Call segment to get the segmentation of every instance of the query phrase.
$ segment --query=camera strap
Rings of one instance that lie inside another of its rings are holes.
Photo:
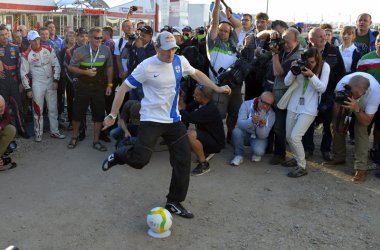
[[[305,93],[309,84],[309,79],[305,77],[304,76],[304,81],[303,86],[302,95],[303,97]]]

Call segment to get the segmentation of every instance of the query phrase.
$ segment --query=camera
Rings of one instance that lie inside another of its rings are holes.
[[[133,40],[137,39],[137,35],[135,33],[131,33],[127,35],[128,40],[135,41]]]
[[[218,83],[218,85],[222,86],[227,85],[231,87],[241,86],[243,82],[252,69],[252,65],[246,60],[242,58],[239,58],[235,63],[225,70],[222,67],[219,71],[219,76],[217,77]]]
[[[271,39],[268,44],[268,45],[270,49],[277,47],[279,50],[283,49],[285,42],[283,39],[278,37],[279,38]]]
[[[345,85],[343,90],[335,92],[335,94],[334,101],[339,104],[342,105],[346,104],[343,102],[348,101],[349,101],[348,98],[352,96],[351,90],[351,86],[347,84],[348,85]]]
[[[199,28],[198,33],[198,34],[203,35],[205,32],[205,28],[203,26]]]
[[[297,65],[292,66],[290,69],[293,75],[297,75],[301,74],[302,71],[305,71],[305,68],[311,68],[310,64],[309,64],[305,55],[306,54],[302,54],[301,57],[301,59],[299,59],[295,62],[297,62]]]
[[[136,6],[131,6],[130,8],[131,12],[132,10],[133,12],[138,10],[138,7]]]

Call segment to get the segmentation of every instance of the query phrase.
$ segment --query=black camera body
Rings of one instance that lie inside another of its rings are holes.
[[[271,49],[276,47],[280,50],[283,49],[285,42],[282,38],[278,37],[279,38],[271,39],[268,44],[269,48],[271,48]]]
[[[133,12],[138,10],[138,7],[136,6],[130,6],[130,10],[133,11]]]
[[[345,105],[344,101],[349,101],[348,98],[352,96],[351,90],[351,86],[347,84],[348,85],[345,85],[343,90],[335,92],[335,94],[334,101],[339,104],[341,105]]]
[[[309,68],[310,69],[311,67],[307,60],[306,56],[303,53],[301,56],[301,59],[299,59],[295,62],[297,62],[297,65],[292,66],[290,69],[293,75],[297,75],[301,74],[302,70],[303,72],[305,68]]]
[[[218,81],[218,85],[222,86],[227,85],[231,87],[242,86],[243,82],[252,69],[252,65],[246,60],[242,58],[239,58],[235,63],[225,70],[222,69],[222,72],[218,72],[220,73],[217,79]]]
[[[137,39],[137,35],[135,33],[131,33],[127,35],[128,40],[129,40],[133,41]]]

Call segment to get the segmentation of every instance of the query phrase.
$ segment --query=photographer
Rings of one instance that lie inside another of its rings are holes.
[[[355,114],[355,146],[354,163],[355,175],[351,180],[354,182],[362,182],[366,180],[367,174],[368,147],[369,139],[367,129],[373,118],[377,110],[380,103],[380,86],[374,77],[367,73],[361,72],[355,72],[344,77],[339,81],[336,87],[336,96],[334,101],[333,118],[333,147],[334,159],[325,163],[327,165],[336,165],[345,164],[346,152],[346,145],[345,140],[349,119],[347,119],[351,113]]]
[[[261,157],[265,154],[265,150],[268,142],[269,133],[275,122],[275,113],[271,107],[274,102],[274,95],[270,92],[263,92],[259,97],[243,102],[240,108],[237,124],[233,131],[232,142],[234,149],[234,157],[230,163],[233,166],[238,166],[243,163],[244,153],[244,145],[249,145],[252,152],[251,161],[256,162],[261,161]]]
[[[276,103],[280,100],[288,88],[285,84],[284,80],[286,75],[290,68],[292,62],[301,58],[302,50],[299,45],[298,39],[299,33],[297,29],[290,28],[282,34],[282,40],[281,35],[276,32],[272,32],[270,35],[271,42],[270,43],[270,49],[272,52],[272,66],[275,79],[272,91],[275,97]],[[285,137],[286,131],[285,129],[286,125],[286,115],[287,111],[285,110],[276,109],[276,121],[273,128],[275,136],[274,147],[274,156],[270,163],[273,165],[277,165],[285,161],[286,145]]]
[[[320,148],[322,156],[325,161],[331,160],[330,152],[332,137],[330,126],[332,119],[332,111],[334,95],[334,89],[341,78],[346,74],[344,62],[338,48],[333,46],[327,42],[326,34],[324,30],[318,27],[310,30],[309,37],[310,42],[309,46],[317,48],[321,54],[324,61],[330,65],[330,72],[328,84],[326,90],[322,95],[318,109],[319,111],[316,121],[323,124],[323,134]],[[312,124],[304,136],[303,142],[307,157],[313,155],[314,147],[314,124]]]
[[[153,29],[147,25],[139,29],[140,35],[138,39],[136,39],[132,46],[129,50],[129,58],[127,66],[128,66],[128,75],[130,75],[135,68],[144,60],[155,55],[156,53],[152,39],[153,35]],[[136,100],[141,101],[144,95],[143,91],[141,86],[131,91],[130,100]]]
[[[300,177],[307,174],[306,167],[305,153],[302,143],[302,137],[313,122],[318,112],[318,103],[320,96],[326,89],[330,71],[329,65],[323,61],[322,56],[316,48],[308,48],[302,55],[300,60],[294,61],[292,63],[291,69],[285,78],[285,85],[289,86],[293,84],[299,84],[292,93],[287,109],[286,124],[286,138],[289,144],[291,150],[294,155],[294,158],[284,163],[283,166],[288,167],[297,166],[293,171],[288,173],[288,177]]]
[[[134,33],[133,32],[133,26],[132,22],[128,19],[122,22],[122,30],[124,33],[124,37],[121,37],[117,43],[116,44],[114,54],[116,56],[116,60],[120,79],[124,79],[127,75],[128,71],[127,65],[128,59],[128,53],[123,53],[124,49],[125,48],[129,49],[132,45],[132,44],[135,39],[136,38]]]
[[[222,72],[230,67],[237,59],[237,53],[236,48],[241,29],[241,23],[231,15],[231,9],[226,7],[226,15],[229,22],[223,21],[219,23],[220,9],[220,0],[216,0],[213,8],[211,17],[210,28],[206,38],[207,44],[207,51],[210,62],[210,66],[209,75],[211,80],[216,84],[218,84],[218,77]],[[236,123],[239,108],[242,102],[241,93],[241,86],[233,86],[231,95],[221,94],[214,94],[214,100],[223,118],[228,114],[226,122],[227,126],[227,142],[230,142],[232,131]]]

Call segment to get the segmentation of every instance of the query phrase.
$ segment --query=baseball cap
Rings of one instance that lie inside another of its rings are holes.
[[[182,30],[183,31],[190,31],[191,33],[192,29],[190,26],[185,26]]]
[[[35,30],[31,30],[33,31],[29,31],[27,35],[27,39],[28,41],[32,41],[36,39],[36,38],[40,38],[40,37],[37,31]]]
[[[87,29],[83,27],[79,27],[76,32],[78,34],[84,34],[82,33],[88,34],[88,33]]]
[[[152,36],[153,32],[153,29],[148,25],[146,25],[138,29],[139,30],[144,33],[147,34],[151,34]]]
[[[176,43],[175,36],[174,38],[173,34],[167,31],[164,31],[159,34],[157,39],[157,43],[162,50],[169,50],[173,48],[179,48]]]

